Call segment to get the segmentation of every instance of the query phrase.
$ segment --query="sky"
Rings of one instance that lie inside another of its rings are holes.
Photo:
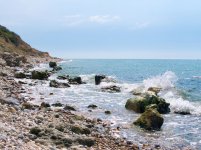
[[[108,58],[151,59],[173,59],[177,58],[182,59],[201,59],[201,0],[0,0],[1,7],[0,20],[0,24],[19,34],[23,39],[33,47],[40,50],[49,52],[51,55],[64,58]]]

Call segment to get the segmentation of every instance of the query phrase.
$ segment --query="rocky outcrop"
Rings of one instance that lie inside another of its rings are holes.
[[[61,75],[57,77],[57,79],[62,80],[68,80],[69,79],[69,75]]]
[[[48,71],[32,71],[31,76],[32,79],[45,80],[47,80],[49,76],[49,75]]]
[[[150,105],[145,111],[134,123],[136,125],[147,130],[160,130],[160,129],[163,124],[164,120],[163,118],[157,110],[157,106],[155,103],[154,105]]]
[[[115,93],[117,93],[121,92],[121,88],[115,85],[110,85],[112,86],[103,87],[100,89],[104,92]]]
[[[164,100],[164,99],[152,94],[146,93],[146,94],[139,96],[138,96],[134,98],[128,99],[125,106],[127,110],[132,110],[138,113],[142,113],[144,112],[146,107],[152,104],[156,104],[157,105],[157,109],[159,113],[164,114],[169,113],[170,111],[169,105],[171,105]]]
[[[104,75],[96,75],[95,78],[95,84],[98,85],[100,84],[102,80],[106,78],[106,76]]]
[[[69,79],[69,83],[72,84],[82,84],[83,83],[81,77],[70,77]]]
[[[59,88],[66,88],[71,86],[67,83],[62,83],[55,80],[51,80],[49,84],[50,87]]]
[[[53,61],[49,62],[49,67],[52,68],[56,67],[57,65],[57,63],[55,62],[51,62]]]

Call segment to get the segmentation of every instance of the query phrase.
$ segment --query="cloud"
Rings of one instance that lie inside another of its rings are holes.
[[[102,24],[109,23],[117,21],[121,20],[120,19],[120,17],[118,16],[104,15],[94,15],[96,16],[91,16],[89,17],[89,21],[92,22]]]
[[[63,22],[61,23],[66,26],[76,26],[84,22],[85,20],[81,15],[77,14],[78,15],[71,15],[63,16],[61,20],[59,20]]]

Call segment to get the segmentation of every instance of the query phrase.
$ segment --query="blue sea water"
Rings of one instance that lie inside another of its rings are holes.
[[[100,59],[82,60],[74,59],[76,60],[67,60],[61,63],[63,70],[59,71],[57,75],[61,75],[67,74],[73,76],[80,76],[86,84],[73,86],[67,89],[59,89],[49,88],[48,85],[43,88],[39,87],[35,92],[43,92],[47,93],[51,92],[58,93],[49,98],[48,93],[45,97],[45,101],[52,102],[58,101],[76,106],[80,112],[84,112],[87,116],[98,117],[104,120],[108,120],[112,122],[114,127],[119,126],[121,127],[120,135],[139,144],[143,143],[154,144],[159,144],[169,149],[184,149],[185,147],[189,147],[193,149],[201,149],[201,60],[130,60],[125,59],[117,60]],[[159,95],[169,102],[171,110],[170,114],[164,115],[165,120],[161,130],[156,132],[150,132],[144,131],[132,125],[132,122],[138,118],[140,115],[125,109],[125,103],[128,98],[134,97],[131,93],[131,91],[136,90],[144,91],[152,86],[163,88]],[[110,85],[116,85],[121,87],[121,93],[108,93],[100,91],[101,87],[109,86]],[[94,76],[97,74],[104,74],[108,76],[110,80],[106,82],[104,82],[97,86],[94,83]],[[87,106],[90,104],[96,104],[99,108],[89,113]],[[175,114],[174,111],[186,111],[191,113],[191,115],[183,115]],[[109,110],[113,113],[110,115],[105,115],[104,111]],[[55,75],[50,78],[55,79],[56,75]]]

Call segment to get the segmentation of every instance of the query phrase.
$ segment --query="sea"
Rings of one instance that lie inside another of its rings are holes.
[[[201,149],[201,60],[174,60],[160,59],[156,60],[148,59],[145,60],[141,59],[137,60],[133,59],[75,59],[71,60],[64,60],[58,64],[64,69],[50,77],[50,79],[55,79],[59,75],[80,76],[86,84],[78,85],[73,85],[69,88],[65,88],[61,89],[48,87],[50,83],[46,82],[41,85],[36,85],[36,87],[28,87],[32,92],[35,99],[33,103],[41,103],[41,101],[45,101],[49,103],[54,103],[58,101],[64,104],[72,105],[80,112],[86,116],[103,119],[102,120],[111,122],[113,127],[120,127],[120,132],[116,135],[127,139],[141,146],[145,143],[153,145],[160,145],[169,149],[183,149],[187,147],[194,149]],[[171,113],[163,115],[164,119],[164,123],[160,131],[146,131],[133,125],[133,122],[141,115],[131,111],[125,109],[126,100],[135,96],[131,92],[135,90],[141,91],[145,91],[150,87],[159,87],[163,90],[158,94],[170,104]],[[99,85],[95,85],[94,77],[98,74],[105,74],[110,80]],[[115,85],[121,88],[121,93],[112,93],[104,92],[100,89],[111,85]],[[47,64],[42,64],[34,69],[50,69]],[[189,115],[175,114],[174,111],[183,111],[192,113]],[[86,107],[91,104],[95,104],[99,107],[96,109],[90,110]],[[104,114],[105,110],[111,111],[110,115]],[[54,93],[54,95],[49,95],[49,93]]]

